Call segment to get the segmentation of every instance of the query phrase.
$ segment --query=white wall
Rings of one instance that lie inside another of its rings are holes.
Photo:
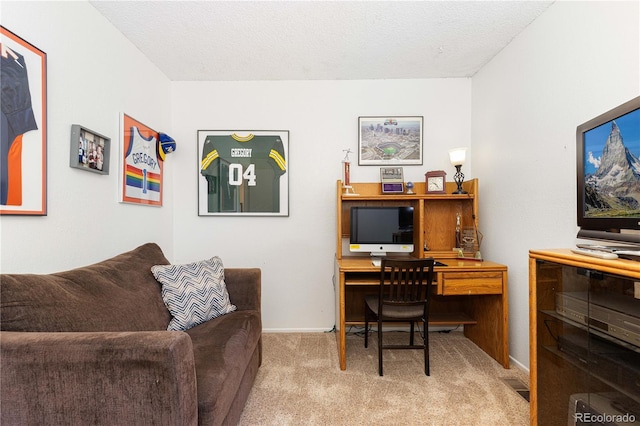
[[[485,238],[482,250],[485,257],[506,263],[509,267],[511,357],[528,366],[529,355],[528,334],[528,249],[571,247],[576,243],[576,173],[575,132],[578,125],[640,94],[640,2],[571,2],[557,1],[473,78],[472,129],[474,171],[481,181],[481,223]]]
[[[422,181],[427,170],[444,169],[451,173],[447,150],[455,146],[470,146],[471,94],[470,79],[434,79],[428,80],[233,82],[177,82],[173,84],[173,131],[180,148],[171,156],[177,171],[174,176],[175,226],[174,244],[177,261],[191,261],[214,255],[221,256],[226,266],[257,266],[263,269],[263,324],[266,330],[330,330],[334,324],[334,296],[332,280],[336,230],[336,181],[341,178],[342,149],[352,148],[352,181],[379,181],[379,166],[357,166],[358,116],[375,115],[424,115],[424,166],[404,166],[405,180]],[[196,134],[198,130],[290,130],[288,168],[290,191],[290,217],[197,217],[198,156]],[[471,164],[465,166],[466,175],[472,177]]]
[[[122,204],[118,203],[119,116],[124,111],[154,129],[171,134],[170,123],[170,81],[87,2],[22,2],[1,1],[0,8],[2,25],[47,53],[48,115],[48,215],[43,217],[5,216],[0,217],[0,272],[52,272],[101,260],[149,241],[156,241],[170,258],[173,251],[172,218],[172,176],[174,167],[169,160],[165,165],[164,207],[160,208]],[[111,138],[112,144],[110,175],[104,176],[69,167],[70,129],[72,124],[79,124]]]

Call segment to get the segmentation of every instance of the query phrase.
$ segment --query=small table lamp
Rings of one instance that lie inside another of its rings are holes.
[[[451,163],[456,168],[456,172],[454,176],[454,180],[457,185],[457,189],[452,194],[467,194],[467,191],[462,189],[462,183],[464,180],[464,175],[461,171],[461,168],[465,161],[467,148],[465,147],[463,148],[458,148],[449,150],[449,154]]]

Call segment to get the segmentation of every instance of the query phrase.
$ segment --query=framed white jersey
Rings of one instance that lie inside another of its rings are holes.
[[[123,114],[122,121],[122,141],[120,182],[121,186],[121,201],[130,203],[157,206],[162,206],[163,164],[157,150],[158,133],[128,115]]]
[[[288,191],[288,149],[289,131],[210,131],[200,130],[198,134],[198,168],[199,172],[198,183],[198,210],[200,216],[219,215],[289,216]]]

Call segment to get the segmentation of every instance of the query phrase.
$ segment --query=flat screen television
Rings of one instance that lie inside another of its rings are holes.
[[[640,245],[640,214],[640,96],[639,96],[578,126],[576,131],[577,145],[577,223],[580,228],[577,237],[582,238],[623,242]]]
[[[384,256],[388,253],[411,253],[414,249],[414,207],[363,206],[359,207],[351,207],[350,214],[350,252],[367,252],[376,257]]]

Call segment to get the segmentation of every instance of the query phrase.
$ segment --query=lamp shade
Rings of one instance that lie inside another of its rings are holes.
[[[451,163],[454,166],[463,165],[465,161],[467,148],[463,147],[464,148],[457,148],[449,150],[449,154]]]

